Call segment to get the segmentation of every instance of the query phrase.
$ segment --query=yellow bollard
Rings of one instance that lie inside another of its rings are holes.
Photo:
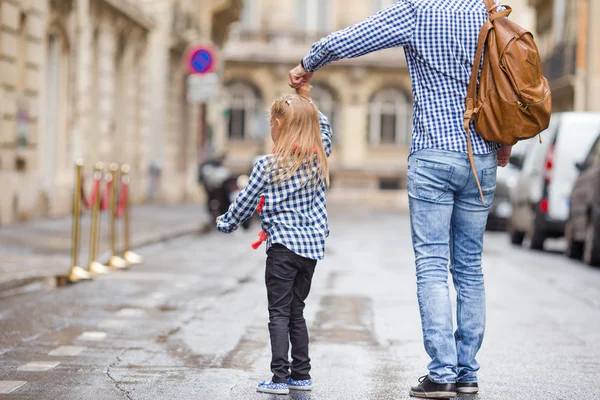
[[[77,160],[75,167],[75,182],[73,200],[73,216],[72,239],[72,264],[67,278],[68,282],[73,283],[83,280],[87,280],[91,279],[90,274],[82,268],[77,265],[78,261],[80,241],[80,224],[82,196],[82,176],[84,164],[83,160]]]
[[[124,228],[124,258],[129,265],[134,265],[141,264],[143,260],[141,256],[131,251],[131,245],[130,240],[131,236],[130,225],[130,202],[128,192],[124,198],[123,220]],[[129,165],[123,165],[121,169],[121,186],[122,190],[129,190],[130,182],[129,173],[131,169]]]
[[[118,180],[117,180],[119,169],[117,164],[111,164],[109,170],[109,174],[111,185],[111,190],[109,194],[110,203],[109,210],[110,236],[110,247],[111,255],[108,266],[113,269],[123,269],[127,268],[127,262],[122,258],[117,255],[117,248],[116,244],[117,240],[116,235],[116,223],[117,201],[117,186]]]
[[[99,190],[92,206],[92,221],[90,241],[90,255],[88,269],[91,276],[94,276],[110,272],[110,268],[97,261],[97,257],[99,240],[100,209],[102,196],[102,190]],[[95,167],[94,178],[94,182],[102,179],[104,167],[104,163],[98,162]]]

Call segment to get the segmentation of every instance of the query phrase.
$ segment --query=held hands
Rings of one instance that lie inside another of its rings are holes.
[[[512,146],[508,146],[504,145],[497,151],[498,166],[502,167],[506,167],[508,165],[512,149]]]
[[[297,66],[289,72],[289,84],[291,88],[297,89],[301,87],[306,84],[308,84],[313,75],[313,73],[307,71],[303,68],[301,64]]]

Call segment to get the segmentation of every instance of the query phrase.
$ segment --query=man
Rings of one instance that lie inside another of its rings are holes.
[[[488,14],[483,0],[400,0],[395,4],[356,25],[334,33],[314,44],[310,52],[290,74],[290,86],[296,88],[309,81],[315,71],[336,60],[358,57],[385,48],[404,47],[410,73],[413,81],[414,115],[408,173],[408,187],[413,245],[416,259],[417,288],[425,349],[431,358],[428,375],[420,379],[420,384],[409,391],[412,397],[449,398],[461,393],[478,393],[478,365],[476,357],[482,343],[485,326],[485,293],[481,262],[483,239],[489,208],[495,193],[497,166],[507,166],[511,148],[487,142],[476,133],[471,122],[472,141],[476,169],[482,186],[485,203],[481,199],[467,153],[467,136],[463,126],[467,89],[476,51],[478,34]],[[452,311],[447,280],[449,266],[457,293],[457,330],[453,333]]]

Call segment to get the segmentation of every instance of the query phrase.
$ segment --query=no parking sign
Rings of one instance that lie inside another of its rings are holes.
[[[205,74],[212,73],[214,70],[216,62],[214,49],[210,46],[206,45],[201,45],[199,46],[195,46],[189,49],[186,55],[186,66],[190,74]]]
[[[214,71],[216,62],[214,49],[207,45],[195,46],[189,49],[186,54],[186,66],[189,73],[188,80],[188,87],[187,96],[189,104],[201,104],[210,100],[216,96],[219,80],[217,75]]]

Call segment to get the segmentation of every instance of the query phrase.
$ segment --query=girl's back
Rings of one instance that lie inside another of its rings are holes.
[[[232,205],[228,213],[219,219],[218,228],[224,232],[231,232],[253,214],[262,198],[261,215],[263,231],[267,234],[267,250],[275,244],[280,244],[300,256],[315,260],[323,260],[325,239],[329,234],[329,229],[326,208],[326,190],[328,183],[327,157],[331,154],[331,127],[326,116],[319,112],[307,97],[289,95],[276,100],[272,107],[271,127],[275,147],[272,153],[261,158],[256,162],[248,185]]]

